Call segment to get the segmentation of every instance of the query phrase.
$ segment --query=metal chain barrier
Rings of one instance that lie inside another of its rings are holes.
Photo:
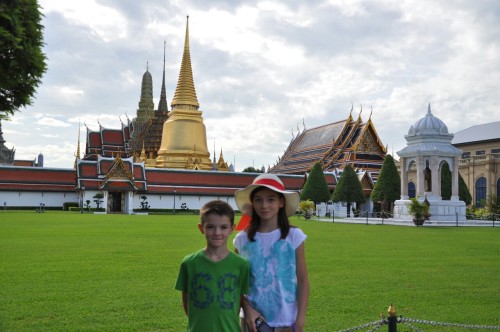
[[[408,318],[401,317],[399,321],[404,323],[408,322],[438,326],[458,327],[462,328],[473,329],[483,329],[496,330],[500,330],[500,326],[488,326],[482,325],[468,324],[454,323],[438,322],[418,319]]]
[[[344,330],[340,330],[339,332],[351,332],[367,328],[376,325],[376,328],[368,331],[374,331],[379,329],[382,325],[386,324],[386,322],[384,319],[380,319],[382,320],[379,320],[364,324],[359,326]]]
[[[424,332],[424,330],[418,328],[407,322],[401,322],[405,325],[409,327],[413,330],[419,332]]]
[[[388,310],[388,314],[387,319],[383,317],[379,320],[368,323],[355,327],[348,329],[338,331],[341,332],[352,332],[372,327],[374,327],[366,332],[372,332],[380,329],[381,326],[387,324],[390,332],[397,331],[397,324],[401,323],[405,325],[411,329],[418,332],[423,332],[424,330],[415,326],[410,323],[421,324],[425,324],[435,326],[452,327],[456,327],[465,329],[470,330],[474,329],[489,330],[500,330],[500,326],[492,326],[472,324],[453,323],[441,322],[410,318],[405,317],[401,316],[397,319],[395,307],[391,304]]]

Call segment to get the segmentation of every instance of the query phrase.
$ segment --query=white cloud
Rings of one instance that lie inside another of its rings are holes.
[[[127,37],[127,25],[126,18],[121,15],[118,11],[113,8],[100,5],[93,0],[76,1],[41,0],[40,5],[46,13],[56,12],[60,13],[70,22],[90,27],[92,33],[100,37],[103,41],[108,42],[115,37],[122,38]]]
[[[68,127],[72,126],[70,124],[53,118],[47,117],[43,117],[36,121],[36,122],[38,125],[51,127]]]
[[[215,140],[217,158],[221,147],[227,162],[236,161],[238,171],[250,165],[272,165],[286,148],[294,132],[305,122],[307,128],[344,120],[354,103],[353,115],[357,116],[363,106],[362,119],[367,120],[373,106],[372,120],[383,143],[396,152],[403,148],[409,127],[426,114],[429,101],[434,115],[446,123],[451,133],[500,118],[500,24],[500,5],[495,1],[485,0],[480,2],[415,0],[313,0],[306,3],[280,0],[266,0],[253,2],[159,1],[136,2],[83,0],[62,1],[42,0],[48,69],[33,104],[1,125],[8,145],[16,147],[16,156],[31,153],[33,158],[42,150],[47,166],[72,167],[80,122],[84,139],[84,124],[96,131],[100,124],[109,128],[121,128],[121,121],[135,116],[139,101],[142,76],[148,61],[153,80],[154,99],[158,102],[163,66],[163,41],[166,41],[166,73],[167,95],[169,103],[174,95],[183,50],[186,15],[190,15],[190,43],[195,85],[207,130],[208,149],[212,152]],[[57,150],[52,148],[61,144],[65,148]]]

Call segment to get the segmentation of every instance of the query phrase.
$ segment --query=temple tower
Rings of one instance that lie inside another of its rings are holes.
[[[169,114],[168,120],[164,123],[161,144],[156,161],[156,168],[174,168],[204,170],[210,170],[212,166],[208,149],[206,137],[206,128],[203,122],[202,113],[199,109],[199,105],[196,94],[193,77],[191,64],[189,44],[189,17],[187,17],[185,40],[182,61],[177,85],[174,97],[171,104],[171,110]]]
[[[1,119],[0,122],[0,164],[4,164],[11,165],[14,163],[15,154],[15,150],[14,148],[10,149],[9,148],[5,146],[5,141],[6,142],[3,137],[3,133],[1,123]]]
[[[149,65],[147,65],[146,72],[143,74],[141,86],[141,93],[136,116],[132,122],[132,127],[130,143],[130,155],[137,156],[139,155],[143,146],[144,134],[146,130],[152,121],[154,114],[153,89],[152,75],[149,71]]]
[[[154,107],[153,96],[153,89],[152,76],[149,70],[149,65],[147,65],[146,71],[143,75],[141,87],[141,94],[137,112],[137,121],[142,122],[146,121],[153,116]]]
[[[145,155],[139,158],[141,159],[145,158],[144,162],[146,167],[156,167],[156,163],[157,153],[161,146],[163,130],[163,126],[168,117],[169,112],[166,94],[165,71],[165,64],[166,42],[164,42],[163,71],[163,75],[161,89],[161,93],[158,108],[154,113],[154,115],[152,119],[144,129],[143,140],[143,149],[140,153]]]

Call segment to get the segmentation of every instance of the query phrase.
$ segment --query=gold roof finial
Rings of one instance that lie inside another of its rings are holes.
[[[178,108],[187,109],[194,109],[198,111],[199,105],[195,89],[192,71],[189,43],[189,16],[187,16],[186,30],[185,37],[184,49],[181,66],[180,70],[179,77],[176,89],[175,94],[171,103],[172,109]]]
[[[394,317],[395,315],[396,317],[396,308],[392,305],[394,304],[391,304],[388,309],[388,316]]]

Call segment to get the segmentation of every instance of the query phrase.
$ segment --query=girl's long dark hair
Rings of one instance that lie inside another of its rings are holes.
[[[287,215],[285,210],[286,202],[286,198],[282,193],[276,192],[285,202],[284,206],[279,209],[278,214],[278,227],[280,228],[281,234],[280,239],[285,239],[289,232],[291,226]],[[255,241],[255,235],[261,223],[261,220],[259,216],[256,212],[254,208],[252,208],[252,218],[250,224],[246,229],[247,235],[250,241]],[[266,187],[262,186],[253,190],[250,195],[250,201],[253,202],[254,195],[258,192],[264,189],[270,189]]]

